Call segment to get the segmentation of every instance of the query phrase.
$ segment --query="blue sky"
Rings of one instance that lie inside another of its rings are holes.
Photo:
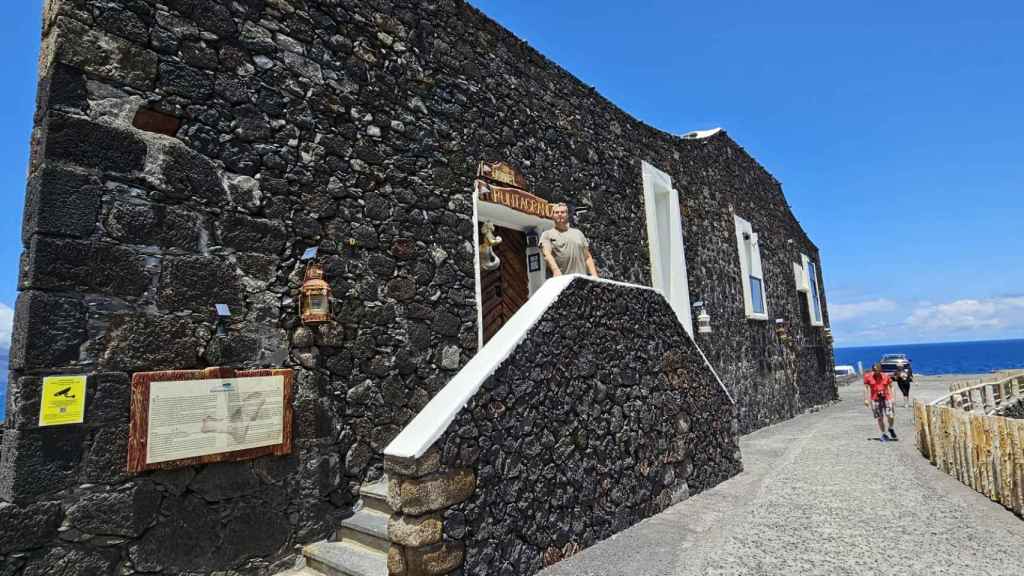
[[[1024,85],[1020,56],[1024,53],[1024,6],[1017,3],[889,2],[740,2],[696,3],[661,0],[626,2],[511,0],[473,0],[477,6],[635,117],[674,134],[721,125],[781,181],[795,213],[820,249],[837,345],[1024,337],[1024,262],[1019,244],[1024,235]],[[34,100],[41,0],[21,0],[8,7],[0,24],[6,88],[0,95],[0,178],[8,197],[0,219],[0,325],[8,321],[16,293],[20,222]]]

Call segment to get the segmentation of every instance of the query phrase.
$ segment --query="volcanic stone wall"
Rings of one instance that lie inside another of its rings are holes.
[[[423,549],[392,544],[392,565],[410,567],[404,573],[416,573],[417,559],[428,554],[464,555],[464,574],[532,574],[741,471],[734,406],[661,294],[652,290],[577,279],[567,287],[512,353],[485,382],[434,446],[440,451],[440,468],[425,478],[403,479],[396,469],[391,472],[393,501],[400,513],[391,524],[422,526],[431,514],[443,516],[444,541]],[[462,486],[475,477],[476,485],[470,497],[441,511],[433,510],[422,486],[438,486],[431,494],[465,498]]]
[[[70,575],[135,570],[167,574],[233,569],[241,574],[271,573],[300,544],[327,536],[350,509],[358,483],[381,475],[383,447],[477,350],[472,183],[479,160],[505,160],[521,169],[538,196],[571,202],[604,277],[650,285],[640,165],[642,159],[670,174],[682,196],[692,299],[708,302],[715,333],[699,341],[738,400],[740,430],[752,430],[834,397],[830,347],[808,323],[790,272],[801,251],[816,259],[818,253],[790,214],[777,182],[724,133],[699,141],[682,140],[639,123],[462,1],[288,0],[47,0],[45,8],[38,98],[23,230],[24,240],[0,470],[0,550],[8,574],[37,574],[54,565]],[[125,471],[128,422],[128,381],[138,371],[214,366],[295,368],[295,451],[292,456],[129,476]],[[744,319],[732,211],[753,222],[761,238],[771,316],[787,318],[792,344],[784,344],[771,323]],[[40,378],[54,374],[90,374],[86,424],[50,429],[36,427]],[[299,326],[295,302],[304,267],[297,257],[317,245],[333,290],[334,322],[315,330]],[[233,313],[226,337],[216,335],[213,304],[228,303]]]
[[[812,327],[806,294],[797,291],[792,264],[801,262],[801,253],[818,263],[818,286],[824,286],[818,252],[791,213],[778,182],[726,136],[719,134],[708,139],[682,141],[685,152],[675,185],[683,195],[684,230],[691,301],[703,301],[712,319],[713,334],[698,336],[698,341],[737,401],[741,434],[792,417],[812,406],[838,399],[831,342],[823,327]],[[743,303],[740,263],[735,238],[734,214],[748,221],[759,237],[768,321],[746,319]],[[822,316],[825,326],[829,325],[826,297],[821,291]],[[784,321],[782,333],[778,330],[777,318]]]

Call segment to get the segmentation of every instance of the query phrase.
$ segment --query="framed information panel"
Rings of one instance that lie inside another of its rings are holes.
[[[228,368],[209,368],[205,370],[138,373],[133,375],[128,460],[128,472],[135,473],[155,469],[167,469],[199,464],[250,459],[266,455],[283,455],[291,452],[293,412],[292,403],[293,371],[289,369],[238,371]]]

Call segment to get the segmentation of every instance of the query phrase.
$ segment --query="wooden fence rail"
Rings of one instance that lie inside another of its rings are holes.
[[[969,411],[947,404],[925,404],[917,400],[914,406],[916,443],[920,452],[938,468],[1012,511],[1019,516],[1024,517],[1024,420],[1012,419]]]

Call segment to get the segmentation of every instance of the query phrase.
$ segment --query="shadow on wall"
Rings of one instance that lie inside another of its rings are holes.
[[[419,526],[429,517],[442,519],[445,541],[424,546],[418,541],[393,540],[388,562],[392,572],[421,570],[424,557],[464,561],[465,574],[532,574],[742,471],[733,403],[662,295],[651,289],[576,277],[549,281],[520,313],[531,320],[506,326],[478,355],[492,360],[489,367],[473,362],[438,395],[385,451],[396,515],[391,522]],[[491,353],[503,346],[509,347],[509,355]]]

